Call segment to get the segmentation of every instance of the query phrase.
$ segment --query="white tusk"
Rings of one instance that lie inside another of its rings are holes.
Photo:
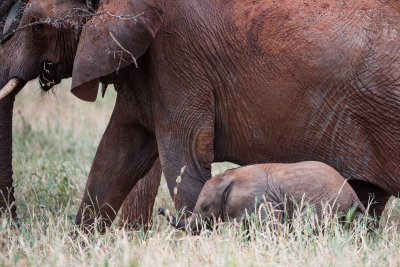
[[[15,89],[16,89],[21,82],[22,81],[17,78],[12,78],[0,91],[0,100],[4,99],[6,97]]]

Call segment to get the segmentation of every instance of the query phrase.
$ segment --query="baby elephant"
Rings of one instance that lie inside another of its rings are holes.
[[[246,210],[251,213],[260,203],[265,201],[273,206],[275,216],[282,220],[284,210],[290,219],[296,208],[295,203],[307,202],[310,206],[314,207],[317,214],[320,218],[324,204],[329,204],[335,211],[345,213],[349,211],[352,207],[356,207],[356,211],[365,214],[365,209],[352,188],[339,173],[324,163],[311,161],[292,164],[258,164],[225,171],[224,173],[215,176],[205,183],[197,201],[193,214],[199,214],[203,219],[215,217],[225,221],[231,220],[241,221],[245,215]],[[188,224],[195,233],[200,227],[193,215],[185,220],[178,220],[173,216],[167,215],[163,209],[159,209],[157,213],[166,216],[172,225],[180,229],[185,229]]]

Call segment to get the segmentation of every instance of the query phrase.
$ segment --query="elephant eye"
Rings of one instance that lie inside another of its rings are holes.
[[[44,25],[40,23],[38,24],[33,25],[32,30],[34,33],[38,32],[44,28]]]
[[[207,212],[209,208],[208,206],[204,206],[202,210],[204,211],[202,212]]]

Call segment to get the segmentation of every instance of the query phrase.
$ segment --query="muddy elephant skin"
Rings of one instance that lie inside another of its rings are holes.
[[[260,212],[263,221],[271,214],[266,213],[264,209],[259,207],[263,203],[267,205],[273,209],[273,216],[282,223],[285,218],[290,219],[301,205],[307,206],[314,209],[319,218],[322,218],[324,208],[331,209],[333,213],[345,214],[355,206],[357,213],[365,214],[366,210],[351,187],[341,175],[328,165],[318,162],[302,162],[290,164],[266,164],[252,165],[227,171],[212,178],[206,182],[197,200],[192,216],[185,220],[178,220],[174,217],[166,216],[164,209],[159,209],[158,213],[167,217],[173,226],[182,229],[191,229],[195,234],[203,226],[198,223],[207,218],[212,220],[213,218],[220,219],[224,222],[232,221],[241,222],[247,213]]]
[[[400,190],[400,134],[399,47],[400,13],[395,1],[363,0],[329,0],[325,1],[287,0],[282,1],[218,0],[163,0],[155,1],[133,0],[129,1],[104,1],[104,10],[113,13],[112,17],[105,13],[90,18],[81,33],[73,61],[72,76],[72,93],[84,100],[95,101],[99,82],[114,83],[118,96],[113,115],[101,142],[90,173],[82,203],[77,216],[77,223],[89,225],[93,222],[93,213],[107,219],[107,225],[111,222],[129,191],[142,176],[146,174],[158,155],[172,196],[178,209],[185,207],[191,212],[204,183],[211,178],[211,162],[231,161],[240,165],[262,163],[290,163],[304,161],[321,161],[335,168],[351,184],[364,206],[373,195],[376,203],[371,210],[380,215],[390,195],[397,196]],[[27,75],[25,68],[19,67],[14,72],[2,70],[1,85],[14,76],[26,80],[36,77],[38,72]],[[22,31],[13,36],[0,51],[0,56],[19,54],[7,44],[20,43]],[[63,63],[52,59],[52,68],[60,68]],[[180,184],[175,181],[185,165]],[[24,59],[15,56],[14,67]],[[125,15],[136,15],[134,19]]]

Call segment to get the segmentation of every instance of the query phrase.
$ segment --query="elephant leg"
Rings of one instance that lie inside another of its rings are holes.
[[[137,183],[131,191],[122,206],[121,223],[123,224],[127,223],[128,227],[130,227],[135,230],[139,229],[142,226],[147,226],[150,222],[153,210],[154,204],[158,191],[161,179],[162,171],[160,161],[157,159],[153,166],[147,175],[139,181]]]
[[[168,134],[168,139],[163,135],[157,139],[159,147],[159,153],[162,166],[169,190],[178,211],[184,209],[186,213],[193,211],[195,205],[198,197],[206,181],[211,178],[211,165],[214,159],[213,144],[213,129],[209,128],[200,128],[194,133],[186,132],[181,136],[177,136],[173,133]]]
[[[154,134],[148,131],[140,125],[135,125],[130,123],[122,122],[117,117],[123,113],[114,111],[113,115],[100,144],[91,169],[84,194],[76,219],[76,223],[83,226],[90,231],[89,227],[93,226],[95,219],[101,219],[100,229],[103,231],[105,226],[109,226],[113,221],[124,200],[138,181],[150,170],[158,155],[156,142]]]
[[[367,207],[370,201],[371,203],[369,210],[369,215],[374,216],[379,218],[382,214],[388,201],[389,201],[391,195],[387,193],[378,187],[372,184],[358,180],[349,180],[349,183],[352,187],[356,193],[363,205]]]
[[[155,128],[159,154],[162,167],[169,191],[174,201],[175,206],[178,210],[193,211],[195,205],[198,197],[206,181],[211,178],[211,165],[214,161],[214,134],[216,116],[215,105],[215,93],[209,79],[198,75],[187,80],[172,69],[168,69],[164,77],[168,77],[167,81],[160,81],[161,87],[157,94],[154,109],[157,114]],[[162,84],[168,84],[168,87],[163,87]],[[190,84],[194,86],[186,87]]]

